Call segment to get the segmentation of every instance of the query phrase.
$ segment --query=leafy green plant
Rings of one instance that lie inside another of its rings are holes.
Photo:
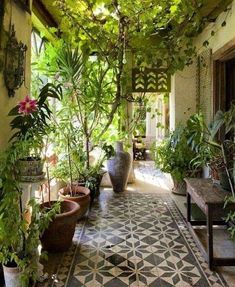
[[[231,203],[235,203],[234,186],[234,161],[235,145],[233,137],[234,137],[235,125],[235,106],[232,104],[229,110],[225,112],[219,110],[215,115],[214,119],[208,128],[205,123],[202,114],[195,114],[188,120],[187,124],[189,132],[189,136],[188,143],[196,153],[196,157],[192,160],[192,164],[196,166],[201,165],[209,165],[212,170],[218,173],[222,171],[224,173],[223,176],[228,178],[229,185],[232,192],[232,196],[227,196],[225,200],[225,208]],[[231,239],[235,240],[235,228],[234,226],[235,212],[231,210],[228,214],[225,219],[228,224],[231,220],[234,223],[227,229],[231,232]],[[216,139],[220,130],[224,136],[230,134],[230,139],[227,139],[222,142]]]
[[[206,125],[203,118],[202,114],[196,114],[190,117],[191,118],[187,121],[188,135],[188,143],[191,147],[197,154],[192,162],[195,166],[202,165],[209,165],[213,171],[214,170],[225,169],[230,182],[231,190],[234,190],[232,185],[233,179],[232,179],[228,169],[233,168],[233,160],[235,145],[233,139],[227,139],[222,142],[216,140],[216,137],[221,128],[224,127],[224,134],[231,133],[232,137],[233,137],[235,124],[235,107],[233,104],[230,109],[226,112],[218,111],[215,115],[214,119],[208,127]]]
[[[202,113],[199,112],[191,116],[188,120],[186,124],[188,133],[187,136],[188,140],[187,141],[189,146],[196,152],[195,156],[196,157],[192,159],[192,163],[195,167],[200,166],[205,166],[210,162],[217,152],[218,146],[217,144],[212,142],[211,132],[210,130],[205,123],[204,117],[203,117]]]
[[[11,127],[14,132],[10,140],[14,142],[21,141],[25,152],[25,156],[29,156],[33,153],[35,155],[39,156],[42,149],[43,143],[43,137],[48,131],[49,125],[48,121],[49,121],[52,113],[49,107],[48,100],[49,98],[53,98],[60,99],[61,93],[61,89],[59,85],[55,86],[49,83],[42,88],[40,92],[37,100],[31,99],[28,96],[22,101],[18,104],[9,112],[9,116],[14,116],[14,119],[10,122]]]
[[[192,176],[193,174],[198,173],[198,166],[196,169],[192,164],[192,160],[195,158],[196,154],[188,145],[187,131],[184,126],[178,126],[175,131],[171,134],[169,138],[167,138],[160,143],[155,149],[154,154],[155,152],[155,163],[156,167],[160,168],[163,172],[170,173],[175,180],[179,181],[183,181],[184,178],[188,176]]]
[[[75,42],[80,40],[82,52],[89,53],[95,51],[108,62],[116,66],[118,69],[116,80],[118,86],[123,79],[123,75],[125,74],[126,54],[127,49],[135,51],[135,59],[138,65],[143,63],[152,64],[153,62],[159,66],[165,63],[168,70],[173,73],[176,69],[183,69],[184,65],[192,63],[192,58],[195,54],[195,50],[192,39],[195,35],[201,31],[205,24],[206,19],[201,16],[201,10],[203,6],[201,1],[194,2],[182,1],[167,1],[163,0],[156,3],[153,1],[136,1],[134,6],[132,1],[128,0],[102,1],[90,1],[84,0],[80,1],[79,7],[74,3],[63,0],[56,0],[55,3],[60,10],[62,15],[61,29],[67,37],[71,39]],[[146,43],[149,43],[149,49],[146,49]]]
[[[1,155],[0,162],[1,192],[2,191],[0,206],[0,262],[5,265],[13,265],[18,266],[21,272],[20,278],[22,287],[27,287],[38,279],[38,267],[39,257],[37,249],[38,249],[40,235],[46,229],[50,222],[59,211],[59,205],[54,206],[49,212],[45,213],[41,211],[38,203],[33,199],[29,201],[25,210],[22,206],[21,195],[22,192],[19,185],[15,177],[14,166],[19,158],[20,150],[15,146],[11,146]],[[30,222],[26,221],[25,214],[31,211]]]
[[[228,230],[230,233],[231,238],[234,242],[235,240],[235,214],[234,210],[230,210],[225,218],[225,222],[229,225]],[[229,205],[230,204],[234,204],[235,202],[235,197],[233,196],[227,196],[225,199],[224,209],[225,207],[226,209]]]
[[[98,178],[100,174],[102,165],[105,159],[112,152],[111,147],[106,144],[100,144],[106,142],[105,135],[113,119],[113,106],[115,103],[115,87],[114,83],[115,71],[109,65],[98,58],[94,60],[81,54],[77,45],[60,42],[59,48],[55,42],[56,52],[52,55],[56,59],[53,66],[51,67],[52,71],[56,70],[58,72],[53,79],[54,83],[59,84],[63,90],[63,96],[60,103],[57,107],[54,119],[54,126],[51,135],[53,139],[55,152],[58,156],[58,162],[53,171],[53,176],[68,181],[72,184],[72,180],[77,180],[86,181],[91,178],[96,178],[95,172]],[[103,149],[103,153],[94,166],[90,166],[90,153],[98,146]],[[48,74],[51,74],[49,69]],[[52,49],[50,44],[50,50]]]

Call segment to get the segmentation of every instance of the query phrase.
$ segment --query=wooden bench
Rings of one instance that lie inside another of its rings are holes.
[[[187,187],[187,220],[189,228],[198,246],[208,263],[211,270],[216,266],[235,266],[235,258],[228,258],[214,257],[213,238],[213,225],[225,225],[225,221],[222,219],[226,214],[231,209],[235,210],[235,204],[230,204],[227,208],[227,210],[224,209],[224,203],[226,195],[230,195],[232,194],[224,190],[218,185],[213,184],[212,180],[208,179],[188,178],[190,179],[185,179]],[[198,207],[202,210],[206,217],[206,221],[200,220],[192,220],[191,215],[191,200],[193,200]],[[204,247],[198,237],[193,226],[206,226],[207,230],[207,248]]]

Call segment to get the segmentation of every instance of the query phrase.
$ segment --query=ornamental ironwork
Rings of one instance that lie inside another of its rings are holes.
[[[170,92],[171,86],[171,78],[170,76],[164,68],[133,68],[132,71],[132,92]]]
[[[27,48],[27,46],[21,42],[18,42],[16,38],[15,33],[14,25],[12,25],[10,32],[9,38],[6,47],[5,67],[4,74],[5,83],[8,90],[8,93],[9,97],[14,97],[16,89],[20,88],[23,83],[25,79],[25,59]]]

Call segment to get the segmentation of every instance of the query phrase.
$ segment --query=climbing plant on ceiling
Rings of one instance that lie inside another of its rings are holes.
[[[116,70],[116,96],[113,105],[109,123],[112,122],[115,113],[122,99],[126,97],[128,90],[124,88],[128,80],[128,76],[126,72],[127,58],[127,52],[130,51],[135,54],[135,60],[138,65],[164,66],[169,73],[173,73],[177,70],[181,70],[186,65],[190,64],[195,53],[192,38],[201,31],[205,23],[205,19],[201,15],[202,1],[173,0],[149,1],[144,1],[138,0],[134,2],[130,0],[105,0],[101,1],[89,0],[78,0],[74,1],[64,0],[55,0],[55,5],[60,11],[62,18],[60,28],[64,35],[74,43],[79,45],[84,54],[94,54]]]

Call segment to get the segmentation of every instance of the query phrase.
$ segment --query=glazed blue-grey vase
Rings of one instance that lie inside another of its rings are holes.
[[[116,150],[115,156],[107,161],[107,163],[108,171],[113,188],[113,191],[119,193],[117,192],[121,192],[125,191],[127,184],[129,174],[131,166],[131,155],[123,150],[123,143],[119,141],[117,142],[116,143],[116,147],[115,152]]]

